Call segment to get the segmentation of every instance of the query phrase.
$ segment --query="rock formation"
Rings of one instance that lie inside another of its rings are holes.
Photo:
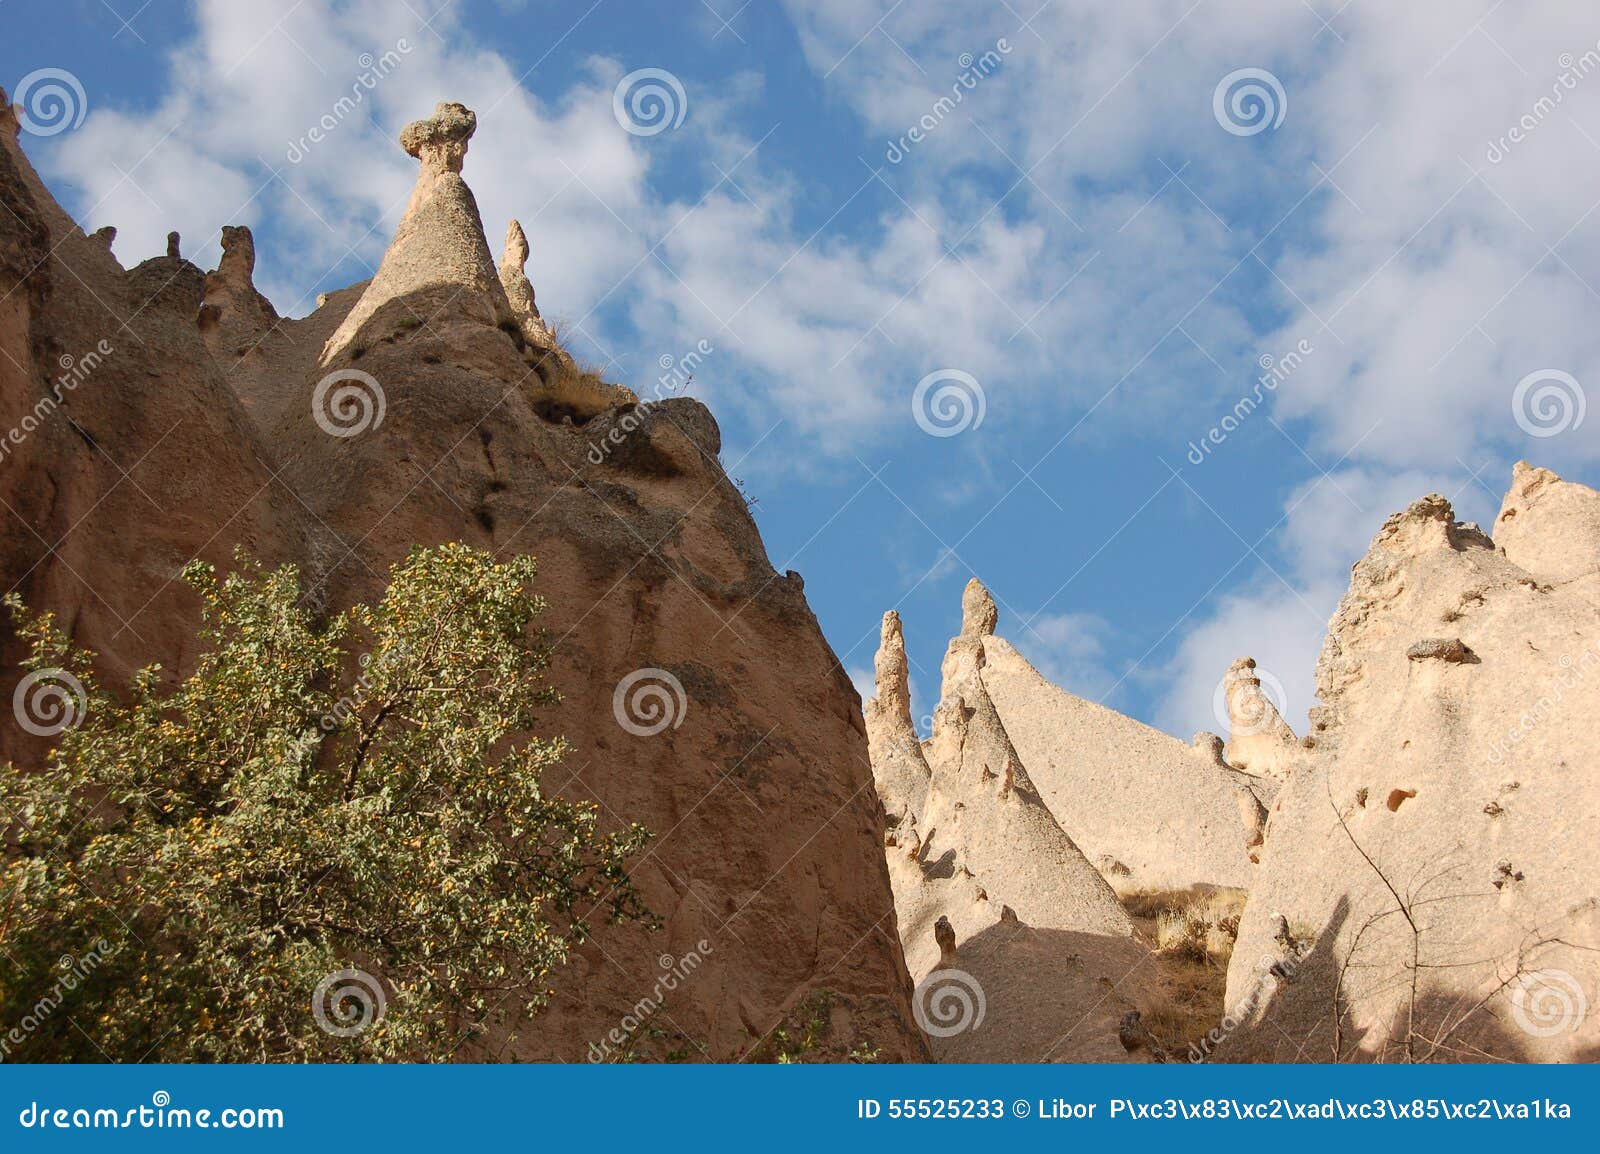
[[[301,509],[273,477],[272,454],[207,348],[197,321],[207,281],[204,272],[179,255],[158,256],[125,270],[109,251],[109,229],[87,237],[51,197],[18,144],[16,113],[0,92],[0,515],[8,524],[0,539],[0,587],[18,592],[32,606],[50,609],[77,644],[100,653],[105,677],[119,682],[143,664],[159,663],[172,672],[192,661],[197,602],[177,573],[194,556],[226,566],[236,544],[273,559],[298,559],[305,549]],[[27,735],[8,720],[0,729],[0,756],[25,762],[40,758],[52,742]],[[0,631],[6,701],[16,681],[17,644],[10,628]]]
[[[217,269],[205,276],[203,301],[198,319],[201,336],[218,369],[260,428],[272,428],[280,414],[278,403],[293,394],[280,380],[285,355],[290,353],[278,313],[270,301],[255,288],[253,277],[256,256],[253,236],[247,227],[224,226],[221,232],[222,255]]]
[[[485,329],[521,335],[484,236],[476,201],[461,175],[468,144],[476,128],[476,115],[460,104],[444,102],[437,105],[433,116],[407,125],[399,137],[402,147],[420,162],[417,180],[401,223],[371,282],[328,340],[320,358],[324,366],[358,361],[372,345],[419,328],[462,356],[475,344],[487,345],[499,355],[484,358],[484,367],[499,367],[517,355],[510,341],[488,341]]]
[[[266,561],[301,564],[314,606],[332,609],[378,593],[386,567],[415,545],[460,540],[489,551],[539,557],[555,684],[565,698],[544,720],[575,747],[550,789],[601,804],[604,822],[641,822],[657,835],[632,875],[663,928],[601,926],[557,981],[560,992],[544,1015],[506,1035],[485,1035],[457,1055],[581,1061],[593,1054],[735,1059],[824,991],[831,1007],[827,1057],[866,1044],[887,1060],[917,1060],[928,1052],[914,1021],[882,847],[883,833],[856,697],[794,579],[774,572],[744,500],[718,464],[719,429],[699,401],[669,399],[640,414],[604,406],[554,416],[538,403],[544,378],[493,262],[462,167],[475,116],[445,103],[401,137],[421,168],[407,213],[371,282],[328,294],[308,318],[280,318],[250,284],[254,243],[243,229],[226,233],[221,266],[208,275],[175,254],[124,271],[101,236],[85,237],[46,192],[16,145],[16,117],[0,106],[0,423],[27,433],[6,443],[0,486],[9,520],[0,575],[35,607],[53,610],[78,643],[102,653],[108,683],[153,660],[175,675],[192,667],[197,607],[176,573],[195,554],[226,568],[237,544]],[[658,989],[665,959],[693,951],[702,962],[641,1024],[639,1000]],[[673,704],[670,723],[654,729],[633,711],[639,685],[658,687]],[[5,756],[40,759],[45,744],[4,727]],[[15,686],[15,642],[7,633],[5,694]],[[595,397],[628,404],[628,392],[606,385]],[[59,386],[68,357],[87,372]]]
[[[536,305],[534,291],[524,269],[529,255],[529,244],[519,221],[512,220],[508,226],[503,254],[498,269],[498,274],[514,316],[525,339],[531,345],[559,356],[563,354],[543,320]]]
[[[964,622],[961,636],[951,643],[944,665],[946,697],[963,671],[974,669],[1030,776],[1058,823],[1117,890],[1183,889],[1200,884],[1248,888],[1254,875],[1251,855],[1262,834],[1255,814],[1275,793],[1276,783],[1221,763],[1207,749],[1196,749],[1123,715],[1053,686],[1008,642],[994,633],[999,619],[992,597],[975,578],[963,593]]]
[[[1255,775],[1282,781],[1290,775],[1299,747],[1298,740],[1262,687],[1253,658],[1243,657],[1233,662],[1224,678],[1224,696],[1231,730],[1223,756],[1230,765]]]
[[[1519,461],[1514,468],[1512,483],[1494,523],[1494,541],[1510,561],[1550,582],[1574,582],[1592,593],[1600,583],[1600,496],[1589,487],[1564,481],[1551,471]]]
[[[877,696],[863,703],[871,764],[877,791],[885,809],[891,831],[903,827],[914,831],[924,810],[930,774],[920,741],[910,721],[909,673],[900,618],[892,609],[884,615],[875,663]]]
[[[1052,816],[1012,743],[982,680],[984,630],[994,628],[993,600],[975,583],[963,598],[964,624],[945,657],[945,694],[935,714],[933,736],[924,749],[911,726],[904,642],[897,614],[886,613],[876,665],[878,694],[865,708],[876,782],[890,814],[886,850],[907,963],[918,984],[915,1003],[937,1059],[947,1061],[1141,1061],[1119,1045],[1117,1030],[1142,984],[1128,981],[1149,957],[1112,890]]]
[[[1387,521],[1355,568],[1318,664],[1314,738],[1272,808],[1271,827],[1231,964],[1226,998],[1247,1022],[1221,1052],[1227,1060],[1593,1060],[1600,1055],[1600,1021],[1593,1012],[1600,971],[1600,872],[1592,851],[1600,837],[1595,719],[1600,708],[1600,493],[1519,463],[1491,538],[1474,525],[1456,521],[1448,500],[1431,494]]]

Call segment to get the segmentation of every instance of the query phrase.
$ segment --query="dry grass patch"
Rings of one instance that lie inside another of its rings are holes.
[[[536,387],[532,400],[534,409],[546,420],[558,421],[563,417],[571,417],[576,424],[581,424],[609,408],[615,403],[616,389],[602,378],[598,372],[573,365],[561,364]]]
[[[1159,976],[1154,990],[1140,1007],[1143,1024],[1177,1057],[1202,1038],[1223,1018],[1226,975],[1247,894],[1240,890],[1219,888],[1129,892],[1122,896],[1123,905],[1154,952]]]

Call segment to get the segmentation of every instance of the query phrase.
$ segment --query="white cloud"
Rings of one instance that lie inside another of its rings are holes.
[[[1302,485],[1290,496],[1269,571],[1237,588],[1225,584],[1220,598],[1195,617],[1167,665],[1141,674],[1162,694],[1155,724],[1184,738],[1203,728],[1226,735],[1226,718],[1216,716],[1214,690],[1233,660],[1249,655],[1283,687],[1286,701],[1285,718],[1298,734],[1307,732],[1307,711],[1315,704],[1314,671],[1328,622],[1345,591],[1350,566],[1363,556],[1386,518],[1432,491],[1451,498],[1458,518],[1489,523],[1499,504],[1498,492],[1509,485],[1509,468],[1495,467],[1474,480],[1468,471],[1440,472],[1349,469]]]
[[[874,669],[858,666],[850,666],[847,671],[853,686],[864,702],[876,696],[876,683]]]
[[[529,226],[532,277],[546,312],[576,320],[604,353],[679,353],[705,337],[718,349],[695,393],[760,431],[783,418],[780,441],[809,451],[763,456],[802,474],[830,455],[917,436],[907,399],[924,372],[955,366],[980,378],[991,402],[983,431],[960,449],[982,463],[987,445],[1096,405],[1077,438],[1110,438],[1132,421],[1205,419],[1241,390],[1226,368],[1311,338],[1317,348],[1268,406],[1324,463],[1349,455],[1335,476],[1364,513],[1323,481],[1261,550],[1277,567],[1201,608],[1179,645],[1161,714],[1178,730],[1206,724],[1211,686],[1233,657],[1251,651],[1283,679],[1302,724],[1320,625],[1381,518],[1435,486],[1459,487],[1471,469],[1524,456],[1565,469],[1600,459],[1600,417],[1548,439],[1527,435],[1510,410],[1513,386],[1535,369],[1565,369],[1592,393],[1600,379],[1600,283],[1600,50],[1593,15],[1574,5],[1421,0],[1404,5],[1167,0],[1133,6],[1057,0],[1031,16],[961,3],[822,0],[786,4],[817,83],[881,142],[900,137],[959,77],[961,53],[980,54],[1005,37],[1013,49],[899,165],[868,148],[859,181],[818,208],[802,174],[782,172],[744,111],[761,89],[753,72],[689,88],[690,116],[674,135],[643,141],[617,130],[610,108],[617,61],[585,60],[559,101],[536,98],[504,56],[470,40],[447,9],[429,32],[407,8],[370,1],[290,11],[202,0],[196,39],[174,51],[166,96],[148,110],[100,108],[47,155],[52,174],[72,182],[87,227],[116,223],[125,261],[158,253],[170,228],[203,260],[221,224],[275,222],[280,238],[261,252],[260,280],[281,307],[309,304],[308,269],[334,268],[351,246],[369,266],[380,257],[415,172],[393,141],[398,128],[440,99],[461,99],[481,114],[467,169],[494,246],[512,214]],[[1270,68],[1284,79],[1289,106],[1278,130],[1242,140],[1213,120],[1212,91],[1220,76],[1245,65]],[[398,68],[297,165],[283,153],[352,89],[362,52],[380,55],[406,38]],[[705,196],[667,197],[651,185],[652,164],[669,155],[699,166]],[[1059,658],[1067,669],[1103,663],[1080,636]],[[958,497],[973,484],[971,464],[943,486]]]
[[[939,65],[988,36],[1008,34],[1017,48],[963,108],[1032,174],[1012,196],[1046,227],[1066,208],[1087,231],[1052,230],[1049,245],[1107,247],[1096,268],[1062,299],[1060,311],[1093,318],[1095,339],[1084,348],[1074,321],[1046,308],[1039,327],[1114,378],[1146,353],[1151,330],[1123,312],[1179,321],[1236,254],[1263,294],[1246,306],[1221,286],[1182,327],[1222,361],[1241,348],[1278,354],[1308,336],[1317,350],[1267,404],[1326,463],[1350,456],[1334,479],[1290,496],[1283,528],[1261,548],[1282,578],[1249,560],[1245,588],[1224,588],[1187,626],[1164,683],[1160,720],[1178,733],[1211,726],[1211,689],[1234,657],[1251,653],[1287,685],[1295,724],[1303,726],[1321,634],[1354,562],[1384,517],[1432,489],[1459,490],[1458,515],[1488,518],[1496,501],[1469,472],[1498,494],[1517,455],[1568,468],[1600,458],[1600,420],[1546,438],[1526,434],[1512,410],[1513,388],[1531,371],[1569,371],[1590,394],[1600,385],[1600,286],[1592,274],[1600,248],[1600,26],[1578,5],[1432,1],[1402,5],[1164,4],[1113,7],[1065,0],[1045,7],[1026,31],[1019,15],[997,8],[980,27],[937,4],[909,13],[879,4],[791,3],[809,58],[874,129],[891,136],[942,83]],[[1210,117],[1215,80],[1240,66],[1270,67],[1284,77],[1289,106],[1281,129],[1247,142],[1221,133]],[[900,171],[933,187],[992,147],[947,124]],[[1177,179],[1128,227],[1117,226],[1160,181],[1140,177],[1151,168]],[[889,34],[927,69],[926,76],[887,40]],[[1140,384],[1147,409],[1175,398],[1153,396]],[[996,102],[1028,113],[992,115]]]
[[[619,70],[613,62],[593,59],[554,108],[530,95],[507,60],[454,35],[442,40],[402,7],[364,3],[322,8],[301,5],[282,18],[267,6],[212,3],[200,3],[196,37],[174,51],[166,96],[146,112],[101,107],[49,157],[52,173],[76,186],[84,227],[118,226],[117,253],[129,264],[163,251],[166,231],[181,229],[188,257],[214,263],[223,224],[271,222],[275,242],[260,247],[258,280],[279,306],[296,315],[309,311],[316,288],[353,251],[357,278],[373,269],[403,211],[416,168],[395,142],[399,129],[443,99],[462,100],[481,115],[466,169],[495,249],[511,216],[522,219],[533,245],[530,270],[546,300],[591,303],[607,291],[648,248],[643,238],[654,210],[643,191],[648,158],[614,122],[609,96]],[[448,9],[435,24],[441,35],[453,33]]]

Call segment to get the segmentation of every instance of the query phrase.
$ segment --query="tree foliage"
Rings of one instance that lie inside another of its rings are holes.
[[[184,573],[203,601],[202,652],[190,677],[169,687],[155,666],[139,672],[121,701],[97,686],[89,653],[74,649],[50,619],[10,602],[35,670],[67,670],[82,683],[88,703],[80,726],[63,732],[43,769],[0,768],[0,812],[9,823],[0,889],[0,1034],[25,1018],[30,1028],[12,1056],[32,1060],[324,1060],[448,1058],[473,1035],[535,1013],[549,996],[552,973],[588,934],[590,917],[646,917],[623,866],[648,840],[641,827],[602,835],[595,808],[547,794],[541,779],[566,751],[562,739],[531,737],[537,709],[558,700],[543,678],[549,656],[531,627],[544,602],[530,591],[536,563],[525,556],[503,563],[461,544],[416,550],[394,570],[383,600],[321,621],[303,605],[294,567],[265,571],[244,558],[225,579],[198,562]]]

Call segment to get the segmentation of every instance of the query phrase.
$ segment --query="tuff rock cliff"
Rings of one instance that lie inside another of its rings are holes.
[[[1600,1060],[1600,877],[1592,850],[1600,834],[1600,761],[1594,717],[1600,713],[1600,493],[1520,462],[1490,537],[1433,494],[1388,520],[1354,570],[1318,664],[1312,732],[1299,741],[1263,691],[1252,660],[1241,657],[1223,677],[1230,736],[1198,734],[1190,747],[1052,686],[996,633],[995,602],[975,580],[963,595],[963,629],[948,647],[933,737],[920,742],[911,726],[903,635],[897,614],[885,615],[876,696],[865,708],[875,778],[890,823],[886,851],[918,1005],[958,974],[981,978],[988,1011],[977,1028],[933,1043],[936,1057],[1026,1060],[1067,1055],[1078,1061],[1121,1058],[1104,1043],[1114,1035],[1133,1059],[1157,1055],[1131,1007],[1146,1006],[1162,957],[1142,961],[1111,893],[1133,900],[1247,890],[1214,1027],[1188,1057],[1243,1061]],[[1064,949],[1103,987],[1091,996],[1078,973],[1052,968]],[[1048,1001],[1030,1020],[1026,1006],[1062,991],[1080,1007],[1075,1018]]]
[[[966,590],[962,633],[952,640],[944,663],[945,683],[930,742],[920,743],[912,727],[902,626],[896,613],[885,614],[877,663],[877,695],[865,708],[876,782],[890,823],[885,842],[902,940],[913,978],[918,1020],[928,1030],[935,1059],[943,1061],[1126,1061],[1144,1058],[1119,1043],[1118,1027],[1136,1008],[1137,978],[1149,955],[1114,893],[1051,812],[1018,752],[983,681],[984,646],[996,618],[993,601],[976,581]]]
[[[580,1061],[599,1056],[739,1058],[804,1005],[829,1005],[824,1055],[864,1045],[886,1060],[918,1060],[927,1050],[912,1016],[858,701],[806,602],[798,575],[774,572],[744,500],[720,467],[718,425],[698,401],[673,398],[641,408],[632,392],[578,371],[541,320],[525,272],[527,238],[514,222],[497,266],[463,174],[475,115],[448,103],[401,134],[420,171],[407,212],[372,281],[325,295],[311,316],[283,319],[251,283],[255,244],[246,228],[225,229],[221,265],[208,274],[172,251],[125,270],[110,253],[108,233],[86,236],[57,205],[18,146],[16,116],[0,101],[0,424],[23,432],[5,442],[0,491],[10,526],[0,547],[0,579],[102,656],[108,682],[155,661],[175,676],[192,665],[197,606],[177,572],[196,555],[226,568],[240,544],[265,561],[300,564],[314,605],[331,609],[377,594],[381,575],[413,545],[452,541],[539,557],[559,705],[545,720],[576,747],[553,789],[601,804],[607,821],[645,823],[657,837],[632,874],[663,928],[604,927],[561,976],[559,997],[535,1023],[520,1025],[507,1057]],[[48,744],[6,726],[0,755],[37,763]],[[661,997],[661,977],[692,953],[693,973]],[[6,695],[17,681],[15,639],[6,637]]]
[[[991,709],[1048,812],[1111,886],[1120,892],[1207,886],[1249,887],[1268,805],[1279,787],[1276,780],[1247,772],[1222,757],[1220,739],[1202,733],[1191,746],[1137,721],[1051,685],[1009,642],[997,635],[998,613],[990,593],[974,578],[963,593],[963,632],[951,642],[942,666],[941,705],[980,691],[984,708]],[[889,712],[909,714],[909,705],[893,682],[885,686],[883,665],[904,662],[897,617],[892,628],[886,618],[884,644],[879,656],[879,700],[866,708],[880,788],[900,793],[914,755]],[[931,757],[942,757],[941,725],[936,713]],[[893,815],[899,803],[886,803]]]
[[[1520,462],[1490,535],[1456,519],[1448,500],[1431,494],[1388,520],[1357,565],[1327,635],[1316,677],[1319,698],[1309,742],[1287,767],[1287,781],[1272,807],[1265,848],[1230,966],[1226,1004],[1242,1025],[1220,1052],[1227,1060],[1594,1060],[1600,1057],[1600,1021],[1593,1009],[1600,978],[1600,816],[1596,718],[1600,715],[1600,493]]]

